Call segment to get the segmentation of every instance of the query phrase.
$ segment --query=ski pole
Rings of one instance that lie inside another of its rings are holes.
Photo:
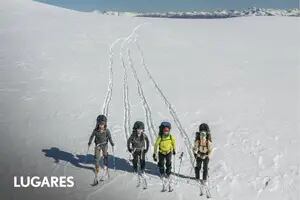
[[[211,190],[210,186],[210,182],[209,171],[208,173],[209,169],[209,167],[207,173],[207,177],[208,185],[206,186],[207,192],[207,197],[211,198],[211,195],[210,188]]]
[[[184,152],[182,152],[179,158],[180,160],[180,162],[177,175],[176,184],[178,183],[178,177],[180,174],[181,167],[182,163],[182,160]]]
[[[173,161],[174,159],[173,164],[173,168],[174,172],[173,170],[174,176],[176,176],[176,170],[175,169],[176,165],[175,161],[176,163],[176,157],[174,153],[173,156]]]

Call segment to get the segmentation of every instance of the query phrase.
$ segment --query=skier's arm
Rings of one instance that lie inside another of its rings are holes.
[[[90,146],[93,139],[95,135],[95,131],[94,129],[89,139],[88,145]]]
[[[112,139],[111,134],[109,130],[107,130],[107,136],[109,141],[112,147],[113,145],[114,147],[114,143]]]
[[[172,136],[172,142],[173,152],[176,152],[176,140],[174,136]]]
[[[154,147],[154,154],[157,154],[157,150],[161,139],[161,137],[157,137]]]
[[[132,151],[131,147],[132,135],[131,135],[127,141],[127,149],[130,153]]]
[[[199,143],[197,139],[194,143],[193,151],[195,155],[196,154],[198,153],[198,145]]]
[[[209,140],[208,145],[208,156],[210,159],[213,151],[213,149],[212,144]]]

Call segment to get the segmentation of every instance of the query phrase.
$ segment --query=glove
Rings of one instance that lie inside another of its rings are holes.
[[[173,155],[176,155],[176,151],[174,149],[173,151]]]
[[[149,150],[143,150],[143,152],[145,155],[148,151]]]
[[[199,156],[195,153],[194,152],[194,157],[197,158]]]
[[[91,144],[91,142],[88,142],[88,146],[92,145]]]
[[[131,148],[127,150],[130,152],[131,154],[133,150]]]
[[[157,161],[157,157],[155,153],[153,155],[153,159],[156,163]]]

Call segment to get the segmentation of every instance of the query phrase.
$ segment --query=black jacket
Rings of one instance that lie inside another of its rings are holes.
[[[129,138],[127,142],[127,146],[129,152],[131,150],[136,150],[138,151],[142,149],[146,151],[147,152],[149,148],[149,140],[146,134],[144,133],[141,134],[140,137],[138,136],[136,132],[133,132]]]

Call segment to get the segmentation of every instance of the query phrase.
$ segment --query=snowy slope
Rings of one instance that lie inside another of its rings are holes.
[[[0,134],[0,199],[121,199],[199,199],[199,190],[195,183],[186,178],[179,178],[174,193],[162,193],[155,165],[149,152],[147,165],[150,189],[143,191],[136,188],[136,178],[131,172],[125,142],[135,120],[143,120],[147,125],[147,135],[154,137],[161,121],[170,120],[173,125],[173,133],[178,141],[178,152],[185,152],[181,174],[190,177],[191,166],[183,136],[187,134],[191,142],[200,123],[207,122],[211,127],[215,150],[210,166],[211,191],[214,199],[275,199],[299,199],[300,164],[299,149],[299,51],[299,18],[275,17],[253,17],[209,20],[136,18],[125,16],[110,16],[97,13],[85,13],[64,9],[26,0],[0,1]],[[86,158],[88,138],[95,124],[95,118],[100,113],[108,114],[111,132],[116,144],[116,171],[112,171],[112,178],[106,185],[94,188],[89,185],[93,179],[92,149]],[[75,187],[67,189],[26,188],[12,189],[13,176],[58,176],[75,176]],[[179,164],[177,159],[176,170]]]

